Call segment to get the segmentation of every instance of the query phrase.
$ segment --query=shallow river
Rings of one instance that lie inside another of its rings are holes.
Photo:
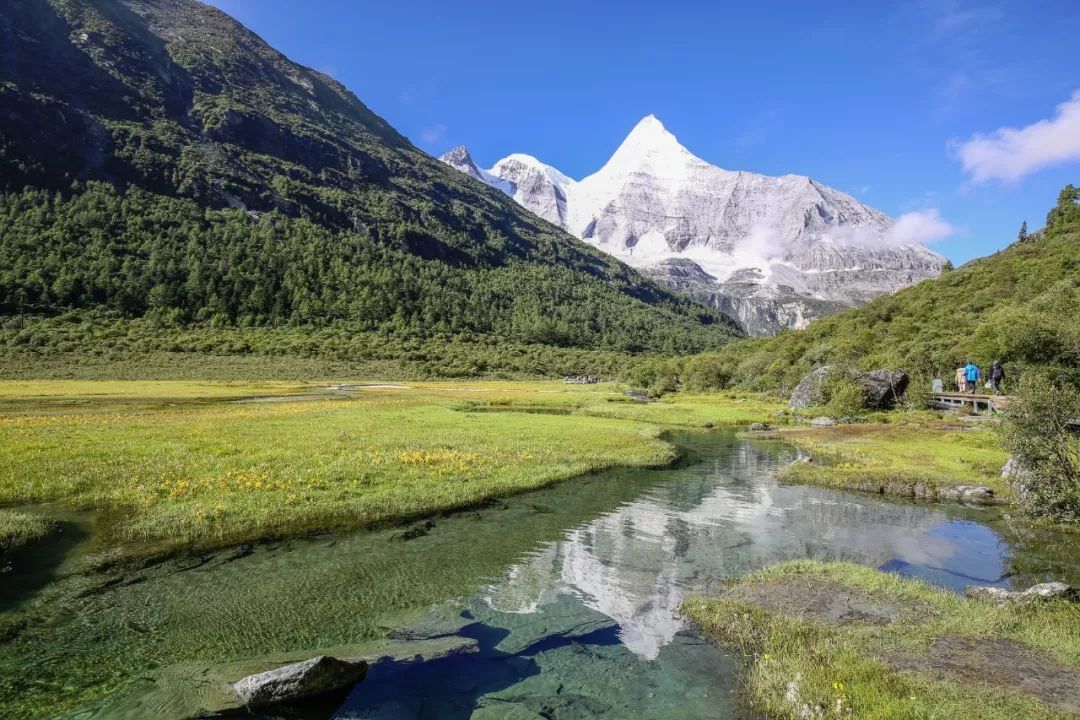
[[[405,627],[438,633],[446,628],[479,641],[480,653],[422,664],[391,663],[378,667],[332,715],[339,718],[741,718],[737,662],[696,635],[678,616],[678,605],[692,593],[707,593],[726,578],[784,559],[849,560],[928,580],[958,591],[972,583],[1022,587],[1049,577],[1080,582],[1080,554],[1071,539],[1014,530],[997,510],[911,503],[809,487],[777,485],[775,471],[796,458],[795,451],[777,444],[750,443],[725,433],[683,433],[672,438],[688,453],[686,461],[672,470],[608,472],[402,529],[300,540],[167,563],[115,577],[79,571],[93,549],[86,540],[50,569],[50,583],[7,605],[35,611],[38,620],[14,642],[0,644],[0,690],[18,693],[21,700],[1,708],[25,714],[91,718],[165,716],[191,711],[198,703],[180,691],[196,669],[247,658],[351,646]],[[327,717],[329,711],[312,709],[310,717]]]

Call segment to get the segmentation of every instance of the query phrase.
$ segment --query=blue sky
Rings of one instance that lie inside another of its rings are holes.
[[[958,263],[995,251],[1013,240],[1022,219],[1036,229],[1066,182],[1080,183],[1080,99],[1079,4],[1076,0],[979,2],[928,0],[921,2],[797,2],[615,1],[530,3],[487,0],[377,2],[369,0],[212,0],[292,59],[332,74],[421,148],[436,155],[464,143],[483,167],[512,152],[527,152],[579,179],[599,168],[641,117],[652,112],[695,154],[721,167],[772,174],[796,173],[812,176],[894,216],[936,210],[953,230],[931,246]]]

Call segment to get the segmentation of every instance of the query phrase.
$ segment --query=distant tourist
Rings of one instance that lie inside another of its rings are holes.
[[[962,366],[956,369],[955,376],[955,382],[959,392],[966,392],[966,387],[965,368]]]
[[[977,389],[978,383],[981,377],[981,372],[979,368],[974,362],[969,360],[963,369],[968,392],[974,394]]]
[[[989,380],[995,395],[1001,394],[1001,384],[1005,378],[1005,371],[1003,366],[999,360],[994,360],[989,369]]]

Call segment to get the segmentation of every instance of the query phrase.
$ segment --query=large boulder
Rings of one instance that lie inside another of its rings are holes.
[[[877,369],[873,371],[860,373],[855,377],[862,390],[864,407],[868,409],[886,410],[894,407],[906,391],[909,383],[909,376],[902,370]],[[831,366],[822,366],[804,377],[793,391],[790,400],[790,407],[797,409],[802,409],[820,406],[827,402],[827,390],[831,372]]]
[[[871,372],[861,374],[859,378],[863,390],[864,400],[864,406],[870,409],[878,409],[885,410],[893,408],[904,394],[909,384],[909,376],[902,370],[879,369]]]
[[[245,705],[253,707],[264,707],[346,690],[365,678],[368,666],[365,660],[344,660],[328,656],[320,656],[246,677],[235,683],[233,689],[238,699]]]
[[[822,366],[809,374],[800,381],[793,391],[790,400],[790,407],[797,409],[802,409],[819,406],[826,402],[825,392],[831,368],[827,366]]]

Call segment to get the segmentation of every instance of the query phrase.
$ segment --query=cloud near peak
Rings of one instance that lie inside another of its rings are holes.
[[[1080,90],[1076,90],[1069,100],[1057,106],[1054,116],[1020,128],[1003,127],[988,134],[977,134],[964,142],[955,144],[953,148],[965,171],[975,183],[997,180],[1014,182],[1031,173],[1049,167],[1080,159]]]
[[[904,213],[898,217],[883,235],[868,228],[836,227],[830,231],[829,238],[838,245],[880,248],[889,248],[913,245],[925,246],[948,237],[956,233],[956,228],[942,217],[937,209],[927,209]]]
[[[941,240],[954,234],[956,229],[947,221],[941,217],[936,208],[905,213],[899,217],[888,231],[887,238],[890,245],[901,245],[916,244],[925,245]]]

